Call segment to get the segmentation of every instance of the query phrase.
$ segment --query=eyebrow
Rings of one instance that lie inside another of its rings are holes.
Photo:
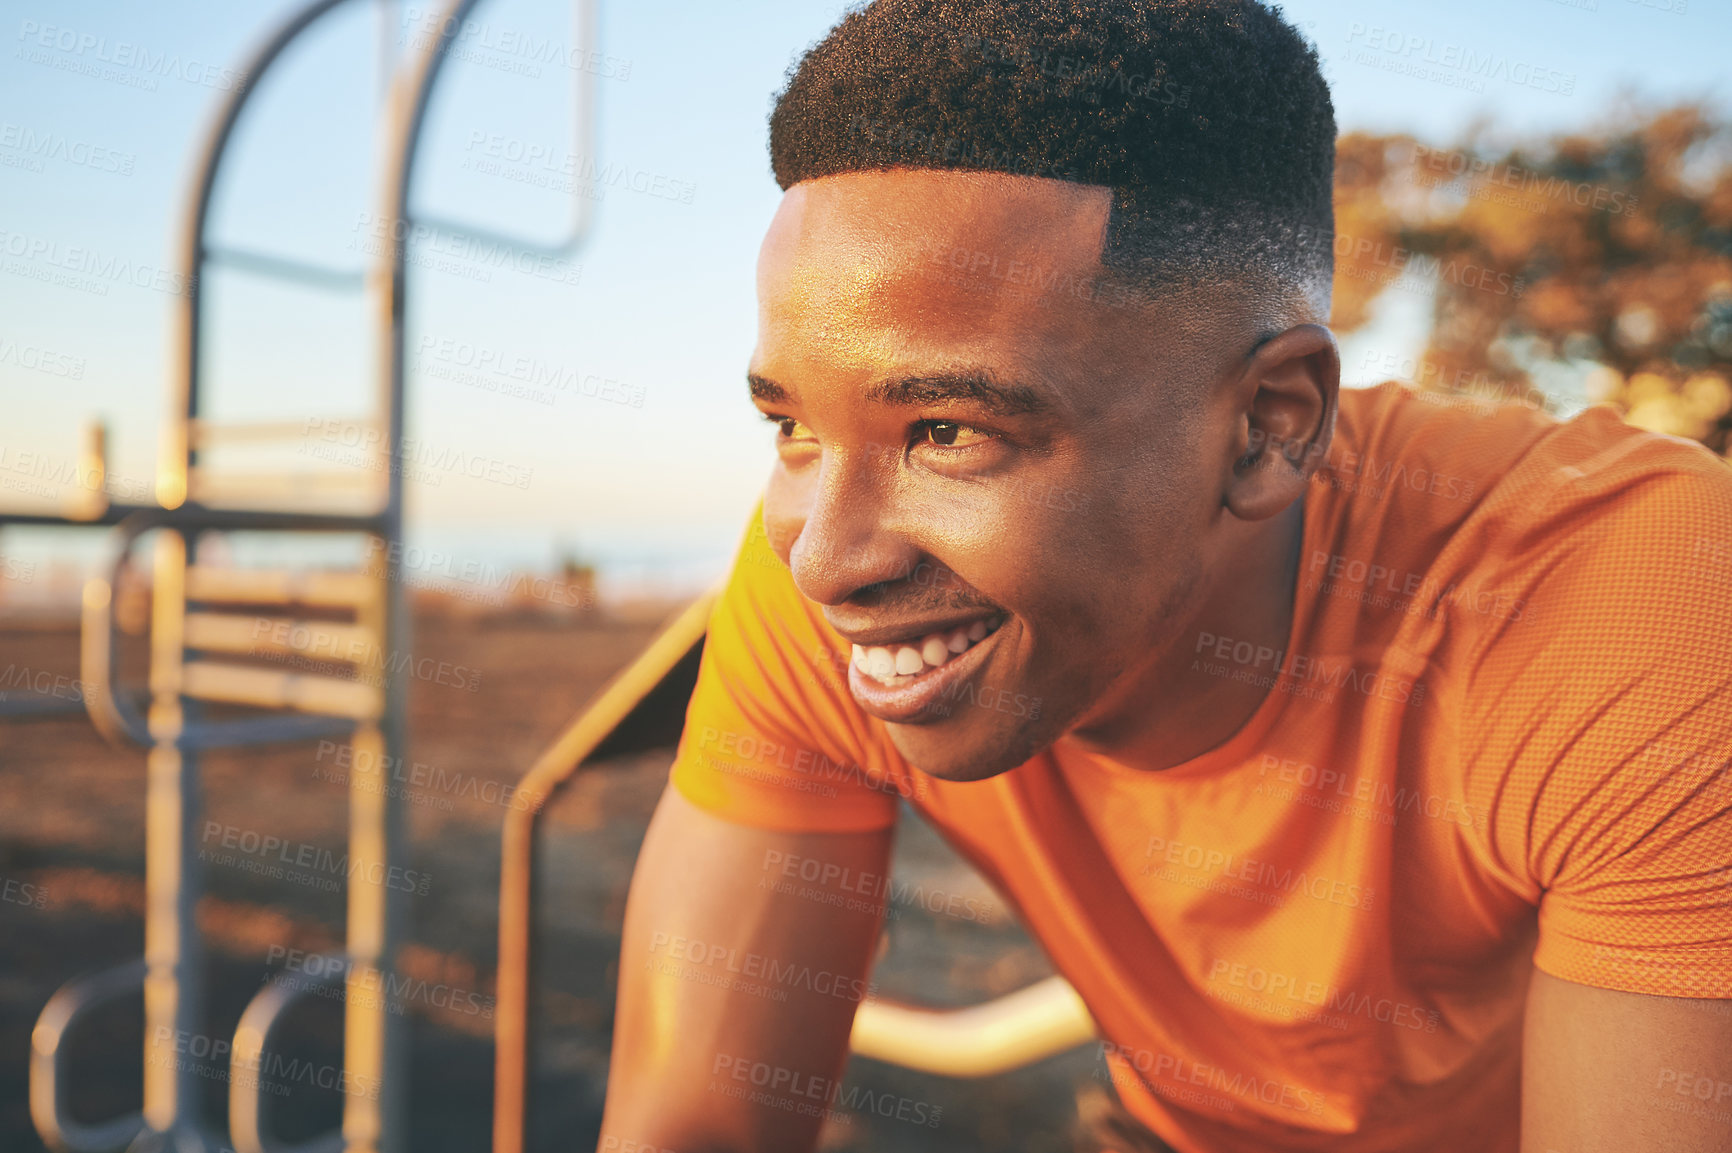
[[[868,402],[903,407],[959,401],[975,404],[993,415],[1003,417],[1045,414],[1053,409],[1050,400],[1038,390],[1028,385],[1006,382],[984,369],[903,378],[875,385],[864,394]],[[782,385],[754,373],[748,373],[747,379],[753,400],[775,404],[791,403],[791,394]]]

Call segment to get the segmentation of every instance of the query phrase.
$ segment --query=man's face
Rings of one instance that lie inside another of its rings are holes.
[[[789,190],[766,236],[759,262],[760,331],[750,371],[756,405],[779,422],[776,462],[765,498],[766,534],[798,585],[846,641],[850,691],[913,765],[940,778],[972,781],[1015,767],[1116,700],[1114,691],[1172,655],[1187,620],[1204,600],[1221,547],[1222,494],[1233,419],[1210,385],[1242,360],[1251,339],[1204,302],[1142,305],[1104,286],[1100,256],[1111,195],[1106,189],[1037,178],[906,170],[840,175],[803,183]]]

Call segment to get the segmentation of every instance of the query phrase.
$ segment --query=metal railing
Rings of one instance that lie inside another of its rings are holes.
[[[529,1004],[534,978],[532,950],[536,842],[542,810],[585,764],[638,749],[671,745],[678,736],[717,595],[713,591],[696,600],[667,624],[638,658],[608,682],[535,762],[513,793],[524,802],[506,813],[502,840],[498,966],[495,1029],[496,1050],[493,1153],[524,1153],[532,1034]],[[1080,996],[1062,976],[1054,976],[983,1004],[957,1009],[939,1010],[876,999],[860,1004],[851,1032],[852,1052],[922,1072],[958,1077],[982,1077],[1009,1071],[1090,1042],[1099,1032]]]

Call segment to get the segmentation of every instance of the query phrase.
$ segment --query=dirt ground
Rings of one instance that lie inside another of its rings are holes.
[[[417,616],[414,652],[470,669],[474,689],[417,680],[411,690],[410,758],[443,771],[445,786],[416,788],[409,795],[410,866],[428,877],[427,892],[413,898],[404,972],[456,991],[449,1004],[411,999],[410,1148],[416,1153],[477,1153],[489,1147],[492,1103],[492,1031],[501,787],[514,783],[581,705],[654,632],[651,613],[585,621],[530,616]],[[0,1024],[0,1150],[41,1150],[26,1107],[29,1037],[41,1006],[63,981],[140,955],[143,942],[144,754],[106,744],[80,712],[0,726]],[[535,1018],[540,1028],[531,1099],[531,1149],[594,1148],[605,1090],[620,923],[632,865],[671,756],[669,749],[587,769],[552,805],[542,821]],[[1093,1048],[1083,1048],[1009,1075],[976,1081],[931,1077],[865,1060],[852,1061],[846,1085],[865,1088],[853,1101],[908,1100],[927,1125],[860,1110],[827,1123],[824,1148],[850,1151],[1069,1150],[1078,1109],[1101,1096],[1104,1066]],[[1044,955],[1004,912],[1005,904],[918,819],[907,813],[898,833],[896,880],[964,896],[987,917],[934,916],[914,901],[894,908],[887,951],[874,974],[880,997],[962,1005],[1015,989],[1051,972]],[[198,915],[207,945],[207,1032],[226,1037],[260,984],[282,968],[282,949],[340,950],[344,910],[342,887],[316,874],[268,878],[235,863],[211,863]],[[344,853],[347,795],[335,752],[309,743],[204,758],[205,821]],[[73,1037],[74,1114],[89,1121],[137,1108],[140,1092],[141,1002],[120,1002]],[[0,629],[0,666],[77,676],[77,636],[71,626]],[[337,1122],[337,1093],[297,1083],[269,1101],[271,1125],[287,1139],[307,1138]],[[285,1048],[312,1061],[340,1062],[340,1005],[308,998],[287,1030]],[[226,1085],[212,1079],[206,1105],[213,1124],[226,1125]]]

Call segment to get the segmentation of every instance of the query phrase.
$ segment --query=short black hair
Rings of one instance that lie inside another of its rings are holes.
[[[878,0],[851,12],[793,68],[770,116],[770,153],[779,186],[841,173],[901,168],[970,170],[1051,177],[1110,187],[1115,193],[1102,264],[1152,291],[1246,278],[1297,288],[1326,308],[1333,261],[1334,113],[1314,48],[1281,15],[1255,0]]]

